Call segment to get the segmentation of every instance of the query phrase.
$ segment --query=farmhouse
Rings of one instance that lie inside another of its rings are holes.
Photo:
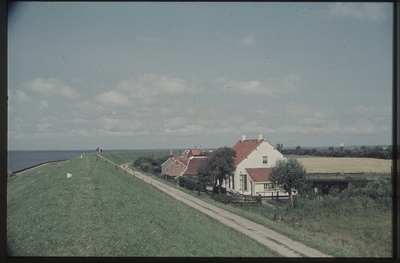
[[[288,195],[283,190],[275,189],[269,180],[269,175],[273,166],[275,165],[276,161],[286,159],[286,157],[282,154],[273,146],[259,134],[258,139],[253,139],[247,140],[245,135],[242,136],[242,140],[238,141],[232,148],[236,151],[236,157],[234,163],[236,167],[234,174],[228,176],[228,177],[225,181],[225,187],[229,193],[239,193],[245,195],[258,195],[265,196]]]
[[[200,163],[203,159],[207,157],[207,153],[200,147],[195,147],[195,149],[185,150],[181,155],[177,157],[173,157],[171,152],[170,158],[165,161],[161,166],[162,174],[165,174],[170,177],[185,176],[197,176],[197,168],[199,167]]]

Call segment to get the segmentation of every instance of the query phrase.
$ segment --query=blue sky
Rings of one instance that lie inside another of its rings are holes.
[[[248,139],[255,138],[261,133],[271,144],[283,143],[284,147],[298,146],[338,146],[342,142],[346,145],[383,145],[392,143],[392,59],[393,7],[391,3],[197,3],[169,3],[121,2],[117,3],[47,2],[19,2],[8,16],[8,145],[10,150],[36,150],[119,149],[192,148],[199,145],[205,148],[232,147],[244,134]]]

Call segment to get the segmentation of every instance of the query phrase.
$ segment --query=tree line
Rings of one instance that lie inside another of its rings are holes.
[[[158,158],[154,158],[154,154],[153,154],[149,157],[145,156],[141,157],[138,157],[133,163],[134,166],[140,168],[142,172],[143,171],[146,172],[150,172],[152,171],[154,167],[161,167],[161,165],[171,156],[166,156]]]
[[[317,156],[330,157],[356,157],[367,158],[388,159],[392,159],[392,146],[390,146],[385,149],[380,146],[367,147],[367,146],[356,147],[351,149],[349,148],[334,147],[324,148],[316,149],[318,148],[302,148],[298,146],[294,149],[283,149],[280,143],[280,148],[276,147],[282,154],[286,155],[290,155],[290,154],[302,156],[303,155]]]

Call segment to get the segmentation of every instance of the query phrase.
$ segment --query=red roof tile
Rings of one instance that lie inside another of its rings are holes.
[[[174,157],[173,156],[174,160],[178,160],[179,161],[186,166],[188,165],[189,159],[188,157],[184,157],[178,156],[180,157]]]
[[[189,163],[187,168],[183,175],[197,175],[197,170],[203,160],[207,159],[205,158],[194,158],[189,160]]]
[[[264,142],[264,139],[259,140],[255,139],[253,140],[249,140],[239,141],[231,148],[236,151],[236,156],[234,164],[236,166],[240,164],[251,152],[263,142]]]
[[[272,168],[247,168],[245,169],[254,182],[265,182],[269,181],[269,176],[272,170]]]
[[[197,156],[204,155],[206,153],[205,150],[201,149],[203,148],[198,147],[194,148],[196,149],[190,150],[193,156]]]

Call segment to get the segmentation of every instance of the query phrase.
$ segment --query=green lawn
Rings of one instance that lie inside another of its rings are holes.
[[[226,226],[198,211],[170,197],[135,178],[121,169],[116,170],[114,165],[106,164],[103,159],[96,161],[96,154],[87,154],[80,158],[46,165],[8,179],[7,192],[7,253],[12,256],[53,256],[57,257],[70,256],[155,257],[274,257],[279,255],[246,236]],[[118,161],[125,163],[131,156],[127,155]],[[67,179],[67,173],[72,173],[72,177]]]

